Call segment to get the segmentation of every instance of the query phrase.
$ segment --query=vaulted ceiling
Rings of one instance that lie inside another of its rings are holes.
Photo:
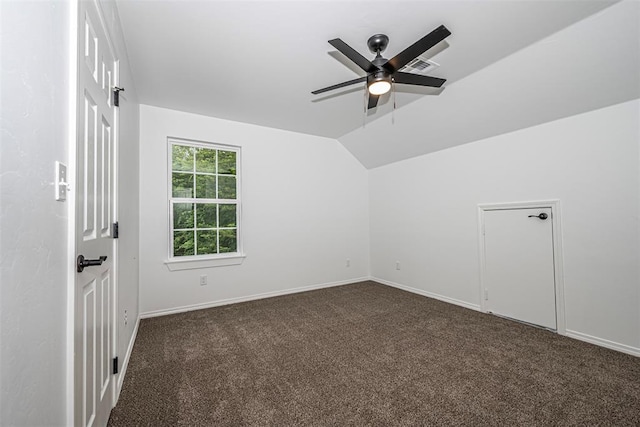
[[[160,1],[118,0],[118,7],[140,103],[270,127],[339,139],[367,168],[414,156],[640,96],[638,57],[638,28],[638,2],[632,1],[608,21],[627,17],[619,34],[606,28],[601,31],[568,31],[586,18],[606,13],[616,1],[495,1],[485,0],[463,1],[196,1],[188,0]],[[364,75],[326,41],[339,37],[371,60],[365,41],[375,33],[386,33],[391,40],[384,56],[388,59],[443,23],[453,34],[427,54],[441,66],[432,75],[448,79],[442,92],[433,89],[396,85],[395,104],[397,109],[392,116],[394,97],[381,98],[379,107],[364,113],[364,83],[316,96],[310,91]],[[615,82],[617,70],[627,69]],[[579,49],[573,62],[571,49]],[[475,126],[464,128],[469,119]],[[594,87],[594,78],[603,79]],[[560,39],[545,45],[545,40]]]

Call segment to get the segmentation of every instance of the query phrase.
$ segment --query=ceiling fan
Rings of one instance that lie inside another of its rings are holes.
[[[366,81],[369,94],[368,101],[368,109],[376,108],[379,97],[391,90],[391,83],[400,83],[414,85],[434,87],[441,87],[446,80],[441,78],[415,74],[398,71],[411,61],[449,36],[451,33],[443,24],[392,58],[388,60],[380,56],[387,46],[390,38],[383,34],[377,34],[369,38],[367,44],[371,52],[377,55],[371,62],[339,38],[327,41],[334,47],[366,72],[366,76],[313,91],[312,94],[318,94],[354,84]]]

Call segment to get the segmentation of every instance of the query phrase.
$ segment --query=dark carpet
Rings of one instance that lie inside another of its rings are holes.
[[[503,426],[640,425],[640,359],[554,334],[550,332],[398,290],[372,282],[362,283],[142,320],[118,404],[111,414],[109,426],[231,426],[444,425]]]

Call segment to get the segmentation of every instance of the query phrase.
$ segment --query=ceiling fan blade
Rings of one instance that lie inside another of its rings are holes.
[[[450,35],[452,33],[443,25],[440,26],[392,58],[383,65],[383,68],[393,73],[398,70],[417,57]]]
[[[428,76],[400,72],[396,72],[393,76],[394,82],[398,83],[423,86],[436,87],[441,87],[446,81],[446,79]]]
[[[336,89],[354,84],[366,81],[368,77],[364,76],[366,77],[362,77],[352,80],[341,83],[331,86],[327,87],[317,90],[310,92],[313,94],[318,94]]]
[[[362,69],[368,73],[371,73],[380,69],[372,63],[347,44],[338,38],[327,41],[334,47],[357,65]]]
[[[380,95],[375,95],[369,94],[368,99],[368,105],[367,109],[371,109],[376,107],[378,102],[379,96]]]

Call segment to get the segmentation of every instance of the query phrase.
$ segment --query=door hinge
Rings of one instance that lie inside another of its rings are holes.
[[[112,237],[115,239],[119,238],[119,221],[118,223],[117,221],[112,224]]]
[[[117,374],[118,372],[118,357],[115,357],[113,360],[113,374]]]
[[[119,92],[121,91],[125,91],[125,89],[124,88],[116,87],[114,85],[113,92],[113,105],[117,107],[119,107]]]
[[[484,291],[484,299],[486,300],[490,299],[488,297],[488,291],[486,288]]]

